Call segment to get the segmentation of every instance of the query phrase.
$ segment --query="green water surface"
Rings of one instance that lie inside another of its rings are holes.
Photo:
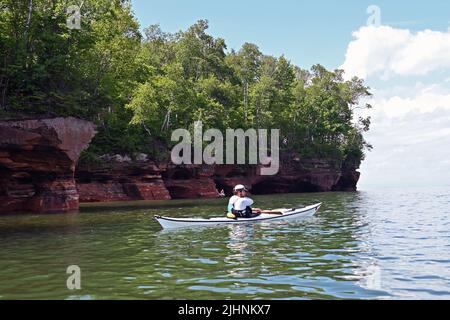
[[[55,215],[9,215],[0,217],[0,299],[347,299],[401,299],[408,298],[429,299],[450,299],[450,217],[448,190],[430,192],[390,190],[352,193],[296,194],[255,197],[258,207],[271,208],[290,207],[324,202],[318,216],[297,222],[281,222],[169,231],[163,231],[153,218],[155,214],[179,217],[208,217],[221,216],[226,205],[226,200],[204,200],[122,203],[83,206],[79,213]],[[75,264],[81,268],[81,290],[70,291],[66,285],[66,268]]]

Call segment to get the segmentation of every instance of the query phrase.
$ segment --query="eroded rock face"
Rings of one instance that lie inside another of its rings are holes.
[[[182,166],[166,165],[168,166],[163,166],[164,170],[163,176],[164,182],[173,199],[185,199],[208,198],[217,198],[219,194],[213,177],[215,173],[215,167],[206,165],[190,165]]]
[[[77,188],[82,202],[96,202],[119,201],[144,200],[170,200],[171,197],[162,179],[160,168],[153,161],[142,161],[132,162],[131,158],[112,156],[114,157],[104,157],[104,161],[101,165],[87,166],[79,166],[76,177],[77,183]]]
[[[329,160],[313,159],[303,159],[298,155],[287,155],[282,159],[280,171],[276,176],[260,176],[260,167],[230,165],[214,166],[175,166],[169,163],[155,163],[148,155],[142,154],[132,157],[125,155],[102,156],[98,165],[92,166],[79,166],[75,174],[75,168],[81,152],[88,146],[95,134],[95,126],[90,122],[72,118],[55,118],[53,119],[10,121],[0,121],[0,213],[13,212],[61,212],[79,209],[79,201],[89,202],[215,198],[222,189],[230,196],[235,184],[244,184],[251,188],[253,194],[266,194],[300,192],[355,191],[360,174],[355,168],[348,168]]]
[[[275,176],[263,176],[259,175],[260,167],[229,165],[212,166],[202,165],[194,165],[176,166],[166,163],[155,164],[142,154],[133,161],[128,156],[102,156],[103,164],[94,168],[83,167],[78,168],[76,178],[81,202],[98,202],[115,201],[217,198],[219,191],[223,189],[227,195],[231,195],[234,186],[238,184],[244,184],[250,188],[253,194],[299,193],[306,192],[350,191],[355,191],[360,174],[354,169],[344,169],[337,163],[329,160],[309,159],[301,159],[297,154],[284,159],[279,173]]]
[[[357,184],[360,178],[360,172],[351,169],[347,169],[342,171],[342,173],[337,183],[333,186],[333,190],[331,191],[341,191],[352,192],[357,191]]]
[[[296,193],[342,191],[356,191],[360,174],[355,168],[349,169],[342,169],[340,165],[332,160],[310,159],[302,159],[297,156],[292,156],[283,160],[279,173],[274,176],[261,176],[259,173],[260,168],[249,168],[234,166],[220,166],[216,168],[214,178],[215,182],[219,189],[224,189],[227,194],[231,194],[233,187],[237,184],[244,184],[249,188],[253,194],[258,194]]]
[[[96,133],[94,125],[90,122],[72,118],[54,118],[50,119],[14,121],[0,121],[0,213],[21,211],[44,212],[54,212],[76,210],[79,206],[79,197],[75,185],[74,174],[76,163],[81,153],[89,144]]]

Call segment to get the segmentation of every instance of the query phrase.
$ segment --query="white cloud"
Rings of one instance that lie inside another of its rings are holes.
[[[349,43],[344,63],[341,67],[346,71],[346,76],[350,77],[355,75],[365,79],[367,84],[371,87],[375,97],[370,101],[374,109],[361,111],[361,116],[372,116],[372,129],[366,134],[366,138],[374,147],[362,165],[361,190],[373,186],[398,186],[402,187],[413,186],[433,186],[450,185],[450,85],[450,29],[446,32],[427,30],[413,32],[407,29],[398,29],[387,26],[373,27],[375,26],[361,28],[353,33],[354,39]]]
[[[373,27],[375,26],[366,26],[353,33],[354,39],[348,46],[345,61],[341,68],[344,69],[349,77],[356,75],[362,78],[366,78],[374,74],[383,79],[389,78],[395,75],[405,76],[416,75],[424,75],[433,71],[445,69],[450,69],[450,29],[446,32],[426,30],[414,33],[407,29],[398,29],[387,26]]]
[[[366,136],[367,140],[375,146],[374,150],[368,154],[366,161],[362,165],[362,179],[360,184],[363,189],[367,186],[383,186],[390,185],[394,186],[423,185],[429,186],[450,184],[450,130],[450,88],[445,88],[437,85],[425,86],[418,84],[409,88],[409,96],[400,96],[392,93],[407,92],[408,86],[402,89],[394,86],[391,93],[386,88],[381,95],[376,95],[373,102],[374,108],[364,115],[372,115],[372,129]]]
[[[450,133],[443,123],[436,123],[429,119],[418,120],[410,117],[407,121],[392,123],[390,128],[386,126],[383,130],[374,131],[367,137],[375,147],[363,163],[361,169],[362,174],[359,186],[361,190],[376,186],[385,188],[391,186],[398,187],[419,186],[424,187],[450,185],[450,164],[449,157]],[[450,121],[450,112],[446,112],[447,126]],[[435,125],[439,126],[437,130],[432,129]]]
[[[423,88],[417,92],[417,86],[408,88],[410,96],[406,97],[401,97],[397,95],[386,97],[388,98],[382,98],[375,102],[376,104],[377,110],[381,110],[387,117],[399,117],[411,113],[415,113],[419,118],[422,113],[432,112],[438,109],[450,110],[450,92],[446,92],[437,85],[433,85]]]

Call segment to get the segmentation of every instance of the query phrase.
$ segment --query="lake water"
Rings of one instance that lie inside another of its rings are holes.
[[[80,213],[63,215],[9,215],[0,217],[0,299],[348,299],[450,299],[450,189],[430,190],[392,190],[351,193],[297,194],[256,197],[258,206],[267,208],[290,207],[323,202],[323,206],[316,217],[297,222],[232,226],[163,232],[153,218],[155,214],[185,217],[199,216],[204,217],[222,215],[227,200],[212,200],[123,203],[100,205],[84,205]],[[66,288],[66,268],[72,264],[81,267],[81,291],[71,291]]]

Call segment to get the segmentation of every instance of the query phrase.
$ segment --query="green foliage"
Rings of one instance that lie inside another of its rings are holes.
[[[291,64],[284,56],[276,57],[264,55],[255,44],[245,43],[239,51],[228,51],[224,40],[207,34],[208,21],[200,20],[187,30],[172,34],[163,32],[158,25],[149,26],[141,36],[138,23],[132,13],[130,2],[122,0],[83,0],[81,30],[70,30],[66,23],[68,6],[78,2],[58,0],[0,0],[0,115],[31,114],[74,116],[92,120],[98,125],[99,133],[83,157],[90,161],[95,154],[112,153],[152,153],[155,157],[171,146],[169,140],[172,130],[179,128],[192,128],[193,121],[202,120],[206,129],[251,128],[281,128],[284,150],[300,152],[304,157],[329,157],[342,161],[345,165],[356,167],[364,157],[364,150],[372,148],[365,142],[362,134],[369,129],[371,119],[360,119],[354,124],[354,110],[370,93],[362,79],[343,80],[343,70],[328,71],[319,64],[308,70],[303,70]]]

